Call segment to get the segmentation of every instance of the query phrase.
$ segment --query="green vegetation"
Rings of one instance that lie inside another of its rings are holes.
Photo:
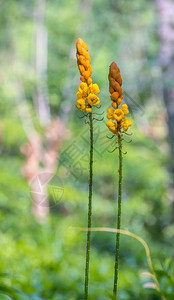
[[[107,76],[109,64],[115,59],[122,71],[123,89],[129,96],[124,95],[126,101],[131,109],[133,140],[131,144],[124,144],[124,150],[128,152],[123,158],[122,228],[137,234],[146,241],[150,249],[153,264],[163,295],[168,300],[172,300],[174,296],[173,231],[169,186],[171,179],[167,169],[169,162],[169,144],[167,138],[167,126],[164,114],[165,109],[162,97],[160,78],[161,74],[157,61],[160,49],[160,43],[157,30],[157,13],[153,2],[144,0],[136,1],[106,1],[102,0],[88,1],[73,0],[47,1],[45,11],[45,24],[48,34],[48,53],[47,88],[52,119],[58,117],[65,120],[67,128],[53,182],[49,187],[50,212],[46,223],[39,225],[32,213],[32,199],[28,183],[21,173],[25,162],[25,157],[21,152],[21,147],[29,141],[22,118],[27,119],[25,112],[27,107],[32,123],[45,144],[45,127],[41,125],[33,100],[37,85],[37,78],[35,68],[35,36],[36,30],[35,13],[36,5],[35,1],[17,0],[0,0],[1,7],[0,16],[1,23],[0,30],[0,170],[0,300],[83,300],[86,238],[86,233],[70,229],[73,227],[86,227],[87,222],[89,151],[89,131],[87,125],[79,119],[80,115],[75,106],[79,76],[75,56],[75,41],[80,35],[86,42],[89,48],[93,69],[93,77],[100,87],[101,91],[100,98],[103,110],[110,105]],[[106,137],[108,131],[105,125],[105,121],[94,124],[94,171],[93,206],[93,227],[116,227],[117,202],[117,184],[116,177],[118,166],[118,155],[108,153],[109,141]],[[145,288],[144,284],[153,280],[140,276],[145,272],[149,272],[146,255],[140,243],[132,238],[120,235],[120,251],[118,296],[120,300],[157,300],[162,298],[153,288]],[[89,299],[101,300],[112,299],[114,267],[115,234],[104,232],[91,232],[91,253]],[[78,160],[71,154],[71,161],[67,160],[65,149],[74,144],[82,150]],[[63,187],[63,196],[57,200],[51,189],[54,185]],[[62,104],[69,109],[68,113],[62,108]],[[22,91],[17,87],[22,85]]]

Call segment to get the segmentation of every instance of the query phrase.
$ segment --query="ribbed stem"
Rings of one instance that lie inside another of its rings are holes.
[[[92,191],[93,173],[93,121],[92,114],[91,112],[89,116],[90,134],[90,153],[89,172],[89,193],[88,212],[88,228],[91,228],[92,218]],[[88,289],[89,275],[89,271],[90,253],[90,249],[91,235],[91,231],[88,231],[87,234],[86,254],[86,259],[85,278],[85,286],[84,299],[87,300],[88,298]]]
[[[119,167],[118,174],[119,178],[118,189],[118,207],[117,224],[117,229],[120,229],[121,223],[121,208],[122,190],[122,139],[121,134],[118,134],[118,138],[119,156]],[[115,266],[114,283],[114,287],[113,289],[114,297],[116,300],[117,295],[118,277],[119,256],[119,247],[120,237],[120,233],[118,232],[116,236],[116,243],[115,262]]]

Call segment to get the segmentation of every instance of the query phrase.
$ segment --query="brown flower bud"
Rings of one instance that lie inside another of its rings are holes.
[[[117,100],[119,96],[121,99],[122,95],[122,90],[121,86],[122,84],[122,80],[120,72],[120,70],[115,62],[111,62],[113,63],[110,65],[108,78],[109,80],[109,90],[111,94],[114,94],[113,96],[111,95],[111,100]]]
[[[113,92],[115,93],[112,93],[110,97],[112,101],[116,101],[118,99],[119,95],[119,93],[117,92]]]

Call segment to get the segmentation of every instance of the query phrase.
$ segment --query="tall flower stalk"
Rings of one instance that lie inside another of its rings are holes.
[[[109,77],[108,75],[109,83],[109,91],[111,95],[110,97],[112,102],[112,108],[109,108],[107,112],[107,118],[109,119],[106,124],[109,130],[113,133],[112,137],[116,136],[117,140],[116,142],[118,145],[114,150],[117,148],[119,152],[119,161],[118,178],[119,176],[118,185],[118,201],[117,224],[117,229],[120,230],[121,226],[121,213],[122,191],[122,160],[123,162],[122,153],[122,141],[124,140],[123,135],[128,129],[131,125],[131,121],[128,120],[125,116],[129,114],[128,106],[124,103],[119,109],[119,106],[122,102],[123,96],[122,87],[122,80],[120,70],[115,62],[112,63],[109,69]],[[114,272],[114,285],[113,290],[115,300],[117,296],[118,278],[119,256],[120,235],[120,232],[118,230],[116,237],[115,265]]]
[[[93,108],[98,106],[100,102],[99,98],[95,95],[101,93],[97,84],[92,84],[92,77],[91,79],[92,72],[92,68],[90,64],[91,60],[88,51],[87,47],[83,40],[79,38],[76,44],[77,54],[76,53],[78,67],[81,75],[80,79],[82,82],[79,87],[77,94],[77,98],[78,98],[76,107],[85,114],[81,117],[87,117],[90,130],[90,150],[89,173],[89,191],[88,214],[88,228],[91,229],[92,221],[92,197],[93,175],[93,118]],[[84,299],[87,300],[88,298],[89,274],[90,253],[91,235],[90,229],[87,233],[86,254],[85,280]]]

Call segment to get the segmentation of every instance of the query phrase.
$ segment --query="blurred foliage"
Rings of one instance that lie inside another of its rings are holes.
[[[142,0],[138,1],[70,0],[54,0],[46,2],[46,25],[48,32],[48,90],[52,117],[61,116],[61,103],[71,108],[68,120],[69,137],[64,143],[56,176],[63,184],[64,194],[57,203],[50,192],[51,211],[47,225],[38,225],[32,214],[32,206],[29,188],[21,173],[21,169],[24,163],[24,158],[20,152],[20,147],[28,140],[19,119],[18,106],[14,85],[16,80],[22,81],[26,99],[35,127],[42,133],[32,99],[35,92],[37,83],[34,64],[35,58],[35,0],[0,0],[1,7],[0,14],[0,64],[0,137],[1,141],[0,172],[0,222],[1,226],[0,241],[0,273],[1,271],[0,299],[27,300],[49,299],[54,300],[79,300],[83,298],[84,267],[86,234],[73,230],[69,227],[86,226],[87,215],[88,165],[88,125],[78,118],[79,114],[74,106],[79,77],[75,57],[75,41],[79,36],[83,38],[88,46],[92,60],[93,77],[100,86],[101,92],[101,101],[103,109],[109,105],[109,100],[107,76],[109,64],[114,60],[119,64],[123,77],[123,87],[131,97],[127,99],[132,112],[133,128],[133,142],[129,144],[124,143],[124,148],[128,153],[124,158],[124,184],[122,212],[122,227],[139,235],[148,243],[163,295],[168,299],[173,299],[174,295],[173,285],[174,277],[172,261],[167,260],[163,266],[165,260],[173,256],[173,226],[170,222],[170,203],[168,188],[170,180],[166,167],[168,160],[168,145],[166,141],[167,134],[160,82],[161,74],[157,59],[160,44],[157,33],[157,16],[154,2]],[[107,130],[103,121],[98,132],[96,130],[94,179],[93,226],[115,227],[116,221],[117,177],[117,152],[111,154],[107,152],[110,147],[106,138]],[[155,300],[160,299],[153,289],[143,287],[143,281],[140,276],[143,271],[149,271],[145,255],[140,245],[129,237],[121,236],[119,287],[119,299],[126,300],[150,299]],[[102,233],[93,233],[91,254],[89,299],[103,300],[110,299],[112,293],[115,240],[114,234]],[[80,169],[76,169],[77,160],[72,157],[67,170],[64,159],[65,151],[74,142],[82,149],[85,159],[80,158]],[[86,139],[81,138],[84,132]]]

